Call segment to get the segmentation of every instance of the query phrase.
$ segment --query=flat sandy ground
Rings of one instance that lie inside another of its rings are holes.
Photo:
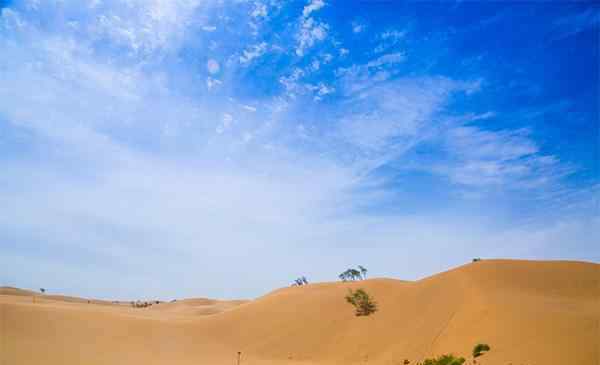
[[[242,351],[241,364],[400,364],[407,358],[414,364],[424,357],[449,352],[466,356],[476,342],[489,343],[493,349],[477,363],[493,365],[553,365],[600,365],[600,265],[591,263],[484,260],[413,282],[388,279],[374,279],[349,283],[324,283],[280,289],[252,301],[218,301],[207,299],[191,299],[136,309],[127,304],[60,296],[42,295],[14,288],[0,288],[0,365],[165,364],[236,365],[237,352]],[[356,317],[351,306],[343,299],[349,288],[363,288],[376,298],[380,311],[368,317]]]

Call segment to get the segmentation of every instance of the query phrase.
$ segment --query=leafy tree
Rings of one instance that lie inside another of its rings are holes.
[[[308,283],[308,281],[305,276],[302,276],[301,279],[304,285],[307,285]]]
[[[371,314],[377,311],[377,306],[368,293],[362,289],[359,289],[355,291],[349,290],[349,291],[345,298],[348,303],[352,304],[355,308],[355,312],[356,316],[366,316]]]
[[[337,276],[343,281],[347,281],[350,280],[354,281],[358,279],[359,280],[366,278],[366,275],[367,269],[359,265],[359,267],[358,265],[359,270],[352,268],[348,269]]]
[[[40,288],[40,292],[43,294],[44,294],[46,290],[44,288]]]
[[[362,275],[362,277],[366,279],[366,277],[367,269],[364,267],[360,265],[359,264],[358,268],[360,271]]]
[[[347,269],[339,275],[340,279],[342,279],[342,281],[354,280],[353,273],[352,274],[352,269]]]

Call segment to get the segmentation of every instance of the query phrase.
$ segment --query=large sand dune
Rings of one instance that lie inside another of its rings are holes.
[[[449,352],[467,356],[475,342],[487,342],[493,350],[481,360],[481,364],[500,365],[600,364],[600,265],[588,263],[487,260],[467,265],[415,282],[386,279],[377,279],[348,283],[325,283],[280,289],[250,302],[191,299],[136,309],[123,304],[66,297],[37,295],[34,304],[33,293],[12,288],[0,289],[0,365],[39,364],[235,364],[238,350],[242,352],[242,364],[400,364],[405,358],[415,363],[424,357]],[[379,306],[379,312],[367,317],[356,317],[344,298],[348,288],[363,288],[373,295]]]

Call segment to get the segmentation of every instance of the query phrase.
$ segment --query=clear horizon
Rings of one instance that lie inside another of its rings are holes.
[[[47,289],[49,293],[112,299],[208,297],[228,299],[257,297],[305,275],[311,281],[333,281],[347,267],[366,266],[370,276],[414,280],[466,263],[477,257],[600,262],[600,233],[599,7],[585,3],[408,2],[151,0],[0,1],[0,285]]]

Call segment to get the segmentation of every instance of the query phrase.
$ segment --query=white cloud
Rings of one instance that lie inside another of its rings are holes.
[[[219,63],[215,60],[213,59],[209,59],[207,62],[207,69],[210,74],[215,74],[219,72],[220,71],[220,67]]]
[[[293,93],[299,91],[302,85],[298,81],[304,76],[305,72],[299,68],[295,68],[289,76],[284,76],[280,77],[279,81],[285,88],[288,93]]]
[[[384,40],[399,40],[405,37],[407,33],[407,31],[390,30],[385,32],[380,35],[380,38]]]
[[[516,159],[537,153],[539,149],[528,136],[528,131],[523,129],[518,130],[489,132],[482,130],[476,127],[460,126],[449,130],[447,137],[448,148],[454,153],[463,156],[473,158],[489,160],[490,159],[503,161]]]
[[[25,27],[26,23],[23,21],[18,13],[8,8],[3,8],[0,12],[0,18],[2,27],[9,31],[14,30],[18,30]]]
[[[89,7],[90,9],[94,9],[101,5],[104,2],[101,0],[90,0],[89,3]]]
[[[277,70],[281,87],[271,99],[262,95],[242,96],[251,88],[235,78],[236,71],[267,52],[267,43],[240,46],[225,68],[218,63],[226,58],[215,43],[199,44],[203,57],[215,57],[205,64],[210,77],[197,76],[196,63],[188,71],[179,63],[147,66],[161,54],[181,47],[188,25],[206,31],[202,16],[194,16],[200,9],[194,1],[135,2],[97,5],[90,19],[64,35],[42,29],[14,10],[3,9],[1,23],[0,56],[0,149],[6,140],[18,143],[18,157],[4,156],[0,185],[0,206],[12,209],[0,209],[0,242],[19,242],[0,256],[0,274],[24,277],[27,284],[49,279],[48,285],[57,288],[80,277],[83,284],[72,284],[71,290],[90,290],[89,295],[98,295],[97,287],[105,288],[101,295],[113,296],[115,288],[104,284],[108,278],[123,278],[121,295],[169,295],[254,296],[269,288],[288,284],[272,274],[273,270],[288,278],[312,263],[309,274],[315,281],[329,279],[329,268],[360,260],[385,275],[415,277],[463,262],[481,251],[488,255],[508,256],[516,252],[527,257],[560,245],[588,248],[586,255],[570,250],[572,257],[600,256],[592,236],[599,224],[593,213],[599,190],[574,196],[571,188],[559,193],[552,181],[565,172],[556,156],[543,154],[527,130],[490,131],[472,124],[494,117],[495,113],[466,114],[452,120],[443,113],[454,93],[471,94],[482,90],[482,82],[462,82],[441,77],[401,78],[377,67],[401,60],[397,55],[341,70],[336,81],[312,80],[310,70],[291,66]],[[450,214],[421,210],[409,216],[399,212],[365,213],[381,203],[405,207],[410,199],[387,188],[385,177],[376,173],[383,164],[394,169],[426,170],[444,177],[481,199],[489,199],[478,190],[499,185],[526,189],[550,182],[554,214],[560,217],[547,222],[546,215],[536,216],[544,225],[503,230],[489,223],[497,218],[488,208],[471,215],[454,206]],[[441,164],[408,158],[415,147],[424,145],[443,150]],[[120,50],[105,58],[92,47],[100,40]],[[340,67],[329,53],[320,54],[319,69]],[[181,284],[181,276],[213,276],[215,281]],[[172,273],[159,273],[154,269],[166,260],[178,263]],[[252,270],[256,284],[238,286],[239,277]],[[305,22],[322,6],[320,2],[311,2],[306,8]],[[311,103],[309,114],[306,102],[335,94],[332,103]],[[256,270],[256,260],[274,263],[268,270]],[[411,247],[411,258],[399,266],[397,259]],[[310,32],[321,24],[311,20],[307,37],[326,38]],[[230,270],[222,271],[222,262],[230,262]],[[306,40],[302,53],[315,44]],[[342,56],[350,51],[335,44]],[[399,236],[406,238],[401,247],[396,243]],[[437,251],[443,262],[428,254]],[[106,24],[100,26],[100,16],[106,16]],[[156,286],[141,285],[150,279]],[[122,60],[121,47],[129,54]]]
[[[303,56],[308,48],[311,48],[316,42],[321,41],[325,39],[329,28],[327,24],[315,21],[313,18],[308,18],[302,20],[299,32],[296,37],[298,44],[296,50],[296,54],[299,56]]]
[[[404,61],[406,57],[404,53],[402,52],[398,52],[394,53],[386,54],[382,56],[381,56],[375,60],[371,61],[367,63],[367,67],[377,67],[385,65],[391,65],[402,62]]]
[[[467,114],[467,116],[466,116],[469,121],[473,121],[484,120],[496,117],[496,114],[497,113],[489,111],[491,112],[487,112],[480,114]]]
[[[317,60],[313,60],[311,63],[310,68],[314,71],[318,71],[320,68],[320,62]]]
[[[375,53],[379,53],[383,52],[387,49],[391,48],[397,45],[400,41],[406,37],[407,31],[389,30],[379,35],[378,40],[379,38],[380,42],[374,50]]]
[[[344,92],[350,99],[354,113],[344,116],[340,125],[340,133],[346,141],[356,146],[364,161],[370,161],[367,167],[371,169],[400,157],[418,145],[425,143],[440,145],[443,149],[435,162],[425,161],[407,167],[430,172],[447,177],[452,183],[477,189],[481,188],[502,187],[507,190],[531,189],[542,186],[551,186],[571,171],[569,167],[561,166],[557,158],[540,153],[540,148],[533,140],[526,129],[491,131],[466,124],[495,117],[496,113],[467,114],[451,122],[435,124],[434,120],[444,120],[442,112],[446,101],[451,94],[461,92],[468,96],[481,90],[482,80],[459,82],[442,78],[406,79],[391,82],[385,74],[368,72],[368,68],[403,60],[403,54],[389,54],[363,65],[357,65],[336,71]]]
[[[600,24],[600,11],[596,8],[589,8],[584,11],[565,15],[555,20],[554,24],[557,35],[551,39],[555,40],[563,39],[584,31],[593,29]]]
[[[348,103],[352,104],[353,113],[347,115],[342,119],[339,132],[347,142],[355,146],[364,160],[372,169],[404,153],[427,137],[427,129],[432,128],[431,121],[435,114],[440,111],[448,95],[453,92],[462,90],[460,85],[447,79],[412,79],[390,82],[380,85],[368,80],[354,80],[355,75],[345,75],[344,91],[350,98]],[[357,82],[364,84],[357,88]]]
[[[265,53],[267,49],[267,45],[264,41],[259,44],[253,45],[249,47],[245,50],[244,49],[243,54],[239,59],[241,64],[247,64],[251,62],[253,60],[260,57],[261,56]]]
[[[222,117],[222,124],[218,125],[215,131],[219,134],[221,134],[229,130],[231,127],[234,120],[232,115],[228,113],[224,113]]]
[[[257,1],[254,5],[254,8],[250,15],[255,18],[264,18],[268,16],[267,6],[263,3]]]
[[[328,24],[317,21],[309,15],[325,6],[324,0],[312,0],[304,7],[302,15],[300,18],[300,22],[298,34],[296,35],[297,45],[295,52],[297,56],[303,56],[308,48],[312,47],[316,42],[324,40],[326,38],[329,28]]]
[[[335,92],[335,88],[331,86],[327,85],[322,82],[321,82],[317,85],[306,85],[306,88],[311,91],[316,93],[316,94],[313,99],[317,101],[322,100],[323,97],[334,92]]]
[[[222,83],[220,80],[211,78],[212,77],[207,77],[206,82],[207,87],[209,90],[222,84]]]
[[[356,22],[352,22],[352,29],[353,33],[360,33],[364,31],[366,27],[364,24],[360,23],[355,21]]]
[[[89,27],[92,37],[108,39],[116,44],[127,47],[133,52],[146,54],[157,51],[164,52],[178,47],[182,39],[188,22],[201,3],[197,0],[179,0],[175,1],[165,0],[131,0],[120,6],[111,8],[98,14],[95,21],[91,23]]]
[[[317,11],[323,7],[325,6],[325,2],[322,0],[310,0],[309,4],[304,7],[302,15],[306,18],[307,17],[313,12]]]
[[[541,154],[536,143],[528,136],[529,132],[525,130],[486,131],[474,126],[455,126],[444,133],[445,144],[450,160],[432,169],[447,176],[454,182],[462,185],[483,187],[496,186],[504,186],[510,189],[531,188],[547,185],[569,171],[558,166],[558,161],[555,157]]]

